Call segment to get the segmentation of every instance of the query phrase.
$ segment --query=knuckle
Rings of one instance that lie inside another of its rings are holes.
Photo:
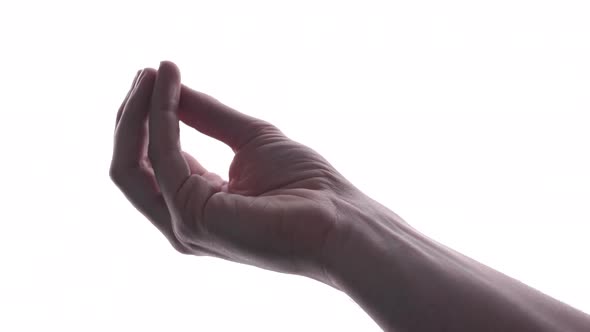
[[[176,109],[178,104],[178,100],[174,98],[157,98],[159,99],[154,102],[154,109],[158,111],[165,112]],[[157,114],[161,114],[163,113],[159,113]]]
[[[281,138],[286,136],[283,133],[279,128],[272,124],[264,120],[258,119],[254,120],[248,125],[243,138],[242,138],[237,150],[240,150],[251,143],[251,142],[258,141],[262,139],[275,139],[281,137]]]
[[[255,127],[260,134],[273,133],[279,133],[281,132],[276,125],[264,120],[259,120],[255,122]]]
[[[139,171],[140,166],[138,165],[123,167],[112,165],[109,171],[109,177],[117,186],[121,188],[129,184],[129,180],[135,173]]]
[[[187,255],[191,254],[191,252],[188,247],[176,240],[175,240],[170,241],[170,242],[173,248],[178,252],[182,254]]]
[[[192,242],[193,234],[186,227],[182,225],[177,224],[173,226],[173,230],[174,236],[179,243],[185,246],[187,246]]]
[[[279,133],[280,131],[275,125],[265,120],[259,119],[253,119],[248,123],[247,128],[247,132],[251,135],[255,137],[261,135],[271,133]]]
[[[124,175],[119,168],[117,168],[113,166],[111,166],[111,167],[109,170],[109,176],[112,182],[119,186],[122,185],[124,177]]]

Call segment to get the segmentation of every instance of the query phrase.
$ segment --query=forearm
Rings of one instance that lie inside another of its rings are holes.
[[[373,213],[363,213],[356,209],[347,216],[360,219],[352,223],[348,232],[352,245],[339,246],[339,253],[331,259],[327,266],[334,286],[349,294],[385,331],[590,331],[590,317],[579,311],[430,239],[405,224],[399,217],[392,213]]]

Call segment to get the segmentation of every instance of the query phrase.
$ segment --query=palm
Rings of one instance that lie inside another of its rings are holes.
[[[326,160],[313,150],[286,137],[274,127],[266,127],[244,145],[237,152],[230,168],[230,178],[228,194],[222,193],[213,196],[204,208],[204,223],[225,255],[230,256],[232,260],[243,261],[263,267],[285,272],[298,272],[292,269],[308,269],[309,258],[319,253],[327,235],[336,219],[328,191],[343,183],[343,179]]]
[[[307,189],[312,190],[319,189],[319,185],[328,181],[327,176],[334,175],[332,167],[319,155],[309,148],[289,139],[272,128],[266,133],[261,133],[242,147],[235,155],[230,170],[231,191],[237,193],[249,196],[289,193],[289,189]]]

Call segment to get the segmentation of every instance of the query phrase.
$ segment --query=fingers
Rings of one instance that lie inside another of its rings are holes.
[[[178,107],[180,96],[180,73],[177,67],[172,62],[162,61],[158,70],[152,94],[149,116],[149,140],[148,155],[155,173],[160,188],[170,207],[175,196],[182,185],[191,176],[191,171],[184,158],[180,147],[179,132]]]
[[[188,153],[183,151],[183,155],[190,169],[191,174],[193,174],[202,175],[207,173],[207,170],[193,157]]]
[[[142,73],[142,70],[138,70],[135,76],[130,89],[127,94],[119,108],[117,114],[116,118],[115,131],[117,127],[121,116],[126,104],[129,97],[131,93],[134,89],[138,80]]]
[[[115,134],[115,142],[113,162],[117,164],[113,165],[118,169],[126,169],[138,167],[144,156],[147,146],[147,116],[149,108],[150,98],[155,78],[155,71],[152,69],[145,69],[138,80],[136,87],[132,90],[120,117]]]
[[[181,87],[179,70],[172,62],[162,62],[158,70],[152,94],[149,118],[149,138],[148,155],[155,174],[156,179],[169,211],[171,227],[174,235],[181,243],[197,252],[201,252],[219,257],[224,257],[223,253],[217,252],[202,235],[204,230],[201,226],[204,208],[210,197],[219,192],[223,184],[223,180],[218,177],[212,176],[193,158],[181,150],[179,139],[179,129],[178,108]]]
[[[196,159],[189,154],[183,151],[183,155],[186,161],[190,168],[191,174],[195,174],[200,176],[209,183],[210,186],[216,191],[223,191],[227,192],[227,182],[220,176],[218,174],[207,171]]]
[[[221,103],[212,97],[203,93],[194,90],[182,85],[179,107],[179,116],[181,121],[200,132],[223,142],[236,152],[243,146],[253,138],[263,133],[271,133],[282,134],[277,128],[267,122],[239,112]]]
[[[189,250],[175,238],[171,224],[168,209],[156,182],[153,172],[147,164],[147,126],[149,105],[156,74],[154,69],[145,69],[140,77],[136,77],[133,90],[128,93],[122,109],[118,111],[113,156],[110,168],[110,177],[133,205],[137,209],[157,227],[159,231],[163,233],[177,251],[187,254]]]
[[[202,215],[202,209],[207,199],[225,183],[221,178],[209,172],[195,159],[187,153],[180,150],[177,109],[180,87],[180,76],[175,65],[165,62],[157,73],[154,69],[146,69],[135,81],[133,89],[126,98],[118,114],[115,136],[115,144],[110,172],[110,176],[132,204],[145,216],[165,235],[176,250],[186,254],[206,255],[229,259],[224,254],[201,246],[193,241],[183,225],[183,219],[178,217],[180,206],[196,216]],[[181,184],[192,175],[193,181],[180,192]],[[175,204],[175,195],[185,204]]]

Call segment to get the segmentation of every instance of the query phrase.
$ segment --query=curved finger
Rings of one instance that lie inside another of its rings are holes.
[[[192,158],[186,158],[180,147],[179,132],[178,106],[180,95],[180,74],[178,68],[173,63],[164,61],[160,65],[153,91],[149,119],[149,139],[148,156],[154,170],[158,185],[163,195],[169,209],[173,231],[177,238],[186,245],[197,248],[201,251],[215,252],[215,245],[208,242],[203,229],[200,225],[202,218],[202,212],[209,198],[221,190],[222,183],[215,185],[215,177],[207,177],[209,173]],[[223,257],[223,253],[217,252],[214,256]],[[197,172],[191,174],[191,167]]]
[[[208,172],[205,167],[204,167],[193,157],[188,153],[184,151],[182,151],[182,153],[189,167],[191,174],[195,174],[200,175],[206,174]]]
[[[214,191],[222,191],[227,192],[228,182],[219,175],[215,173],[207,171],[198,161],[187,152],[183,151],[184,158],[189,166],[191,174],[195,174],[200,176],[211,185],[214,189]]]
[[[149,114],[149,140],[148,155],[160,188],[170,205],[174,197],[184,182],[191,176],[191,172],[181,152],[179,134],[179,123],[177,111],[180,97],[180,73],[177,67],[172,62],[163,61],[159,67],[153,89]]]
[[[145,69],[135,88],[131,93],[121,117],[115,133],[115,143],[113,159],[113,166],[119,169],[124,169],[136,167],[146,158],[147,144],[147,119],[149,108],[151,95],[156,75],[154,69]]]
[[[205,255],[227,259],[230,259],[222,253],[205,248],[192,243],[184,243],[179,240],[173,228],[170,213],[164,198],[160,192],[154,176],[153,170],[142,167],[131,171],[125,175],[114,179],[117,185],[134,207],[152,223],[166,238],[170,243],[174,249],[183,254]]]
[[[111,178],[135,208],[145,216],[169,241],[177,251],[188,254],[188,248],[179,242],[174,235],[167,206],[155,180],[153,172],[144,162],[147,158],[146,148],[147,144],[147,120],[151,93],[155,78],[155,70],[147,68],[137,80],[135,87],[129,94],[116,129],[114,150],[110,171]]]
[[[131,86],[126,96],[120,106],[117,112],[116,119],[115,128],[115,132],[121,117],[122,113],[129,98],[129,97],[134,89],[138,80],[142,74],[143,70],[138,70],[134,78]]]

